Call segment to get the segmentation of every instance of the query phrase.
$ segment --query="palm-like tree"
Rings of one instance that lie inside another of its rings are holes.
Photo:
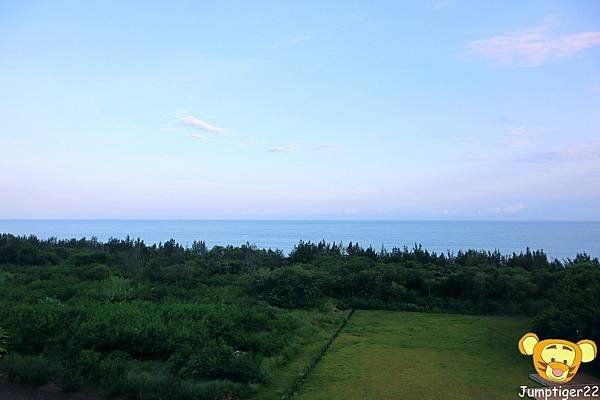
[[[0,326],[0,357],[8,351],[8,335],[6,331],[2,328]]]

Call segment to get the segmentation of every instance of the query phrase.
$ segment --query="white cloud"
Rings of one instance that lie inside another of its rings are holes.
[[[468,44],[467,49],[471,53],[490,60],[497,65],[504,66],[533,67],[541,65],[552,59],[565,58],[572,56],[583,50],[600,44],[600,31],[584,32],[562,36],[549,34],[546,26],[521,30],[512,31],[486,39],[478,40]]]
[[[237,141],[236,144],[237,145],[240,147],[247,147],[261,142],[261,141],[251,136],[243,138],[242,139]]]
[[[320,151],[331,151],[337,149],[337,146],[333,144],[321,144],[317,146],[313,149]]]
[[[190,112],[184,109],[178,109],[166,115],[180,126],[163,128],[162,130],[166,132],[171,132],[180,133],[184,136],[196,140],[200,140],[214,144],[233,145],[243,148],[255,145],[259,143],[263,143],[263,140],[250,136],[241,135],[232,129],[217,127],[206,121],[190,114]],[[293,152],[297,144],[291,143],[286,146],[277,147],[273,147],[267,150],[273,152]]]
[[[292,37],[290,41],[295,44],[311,40],[313,38],[309,35],[304,35],[300,36]]]
[[[479,144],[479,140],[475,138],[460,138],[456,140],[457,143],[467,145],[472,145]]]
[[[438,10],[446,8],[451,6],[454,4],[454,0],[437,0],[433,2],[433,8],[436,10]]]
[[[505,206],[497,207],[493,210],[491,211],[495,214],[514,214],[519,212],[525,209],[527,207],[523,204],[519,203],[517,204],[513,204]]]
[[[299,35],[301,36],[297,36],[281,41],[275,42],[272,46],[273,49],[278,49],[284,46],[296,45],[301,43],[304,42],[311,40],[313,38],[309,35]]]
[[[518,159],[518,161],[542,163],[577,161],[581,161],[600,160],[600,141],[590,143],[584,146],[575,146],[567,147],[547,152],[531,154],[529,156]]]
[[[203,131],[213,133],[225,133],[231,130],[228,128],[223,128],[217,127],[207,122],[196,117],[190,115],[186,115],[179,118],[177,122],[182,125],[190,127],[196,128]]]
[[[515,127],[511,127],[507,128],[504,132],[504,138],[496,143],[497,146],[504,147],[518,148],[528,146],[532,138],[538,136],[540,130],[543,130],[543,128],[539,128],[535,129],[524,126],[519,126]]]
[[[496,142],[497,146],[504,147],[516,148],[528,146],[530,142],[528,138],[515,137],[513,138],[509,138]]]
[[[291,143],[285,146],[278,146],[272,147],[267,149],[268,152],[277,153],[291,152],[295,150],[296,146],[296,144],[295,143]]]
[[[509,136],[524,137],[530,137],[537,136],[538,134],[536,130],[523,126],[518,126],[520,127],[516,127],[508,128],[505,133],[505,134]]]

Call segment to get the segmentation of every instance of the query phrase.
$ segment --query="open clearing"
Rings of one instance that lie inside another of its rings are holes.
[[[527,331],[529,324],[527,319],[517,318],[360,310],[356,312],[325,356],[312,372],[295,398],[303,400],[402,399],[487,399],[517,399],[520,385],[534,386],[527,376],[533,371],[530,359],[520,355],[517,349],[517,342],[521,335]]]

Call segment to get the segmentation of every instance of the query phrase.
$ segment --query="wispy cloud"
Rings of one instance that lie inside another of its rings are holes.
[[[497,207],[491,211],[493,212],[491,213],[498,214],[515,214],[524,210],[526,207],[525,205],[521,203],[516,203],[518,204],[512,204],[504,206]]]
[[[519,126],[517,127],[513,127],[507,128],[506,132],[504,133],[508,136],[519,137],[533,137],[538,135],[538,131],[536,129],[530,128],[523,126]]]
[[[193,139],[210,140],[209,139],[206,135],[198,134],[192,134],[188,135]]]
[[[432,5],[435,10],[438,10],[446,8],[451,6],[454,4],[454,0],[435,0]]]
[[[188,111],[184,109],[179,109],[166,115],[176,126],[162,128],[163,131],[168,132],[180,133],[191,139],[200,140],[216,143],[243,143],[248,146],[251,142],[250,138],[242,137],[238,135],[231,129],[218,127],[204,120],[193,115]]]
[[[337,146],[333,144],[320,144],[314,148],[314,150],[326,152],[328,151],[332,151],[338,148],[337,147]]]
[[[507,32],[490,38],[474,41],[467,45],[468,52],[490,60],[496,65],[502,66],[531,67],[539,66],[552,59],[565,58],[572,56],[586,49],[600,44],[600,31],[583,32],[569,35],[552,35],[546,26],[538,27]]]
[[[528,146],[531,142],[532,138],[538,136],[541,129],[543,128],[531,128],[524,126],[518,126],[514,127],[508,127],[504,132],[504,138],[495,143],[500,147],[504,147],[519,148]]]
[[[497,146],[502,147],[519,148],[524,147],[529,145],[530,143],[529,139],[525,138],[520,138],[516,137],[518,138],[508,138],[500,140],[496,143]]]
[[[304,42],[310,41],[313,37],[309,35],[300,35],[281,41],[276,42],[272,45],[273,49],[278,49],[282,47],[293,45],[297,45]]]
[[[576,146],[568,147],[547,152],[535,153],[525,157],[519,158],[518,161],[540,163],[564,162],[575,161],[581,161],[600,160],[600,142],[594,142],[584,146]]]
[[[456,139],[456,143],[462,144],[465,145],[472,145],[479,144],[479,140],[475,138],[465,137],[467,138],[460,138]]]
[[[189,115],[185,115],[187,116],[180,117],[177,122],[182,125],[195,128],[206,132],[213,133],[225,133],[231,130],[228,128],[223,128],[217,127],[199,118]]]
[[[251,136],[249,137],[242,138],[236,142],[236,146],[237,145],[240,147],[248,147],[257,144],[261,142],[262,141]]]
[[[311,40],[313,38],[309,35],[302,35],[291,38],[290,42],[295,44]]]
[[[291,143],[285,146],[278,146],[272,147],[267,149],[268,152],[277,153],[282,153],[291,152],[295,150],[297,145],[295,143]]]

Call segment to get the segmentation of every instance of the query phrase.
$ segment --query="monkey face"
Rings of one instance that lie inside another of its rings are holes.
[[[560,339],[548,339],[540,341],[535,333],[527,333],[520,340],[518,345],[521,353],[525,355],[531,355],[533,361],[534,367],[540,376],[547,381],[563,383],[570,381],[575,375],[579,368],[582,362],[589,362],[595,359],[597,350],[595,343],[589,340],[583,340],[576,343]]]

